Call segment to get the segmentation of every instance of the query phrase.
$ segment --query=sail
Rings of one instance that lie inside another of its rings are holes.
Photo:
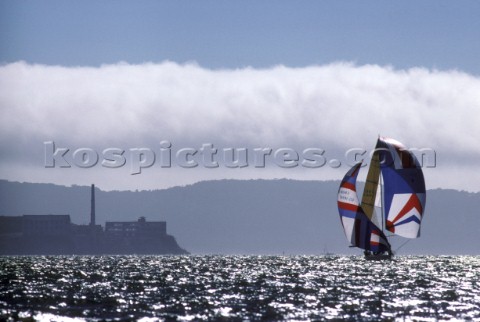
[[[376,194],[373,213],[371,220],[373,223],[384,231],[383,209],[383,195],[382,190],[383,188],[381,182],[379,182]]]
[[[377,196],[378,188],[380,173],[380,163],[379,154],[376,150],[372,157],[367,175],[367,177],[363,194],[361,206],[365,213],[368,218],[373,221],[379,226],[379,222],[375,222],[374,215],[375,204],[375,200]]]
[[[420,236],[420,228],[426,201],[426,194],[424,178],[421,168],[415,156],[401,143],[395,140],[387,138],[378,138],[376,153],[378,151],[380,158],[381,172],[383,177],[384,211],[386,229],[391,232],[397,235],[408,238],[416,238]]]
[[[351,245],[357,247],[375,252],[384,252],[390,250],[390,246],[382,230],[372,222],[368,218],[360,206],[356,190],[356,180],[362,163],[358,163],[349,170],[343,179],[340,185],[337,202],[341,221],[345,234]]]

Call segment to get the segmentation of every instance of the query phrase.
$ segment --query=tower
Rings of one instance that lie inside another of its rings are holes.
[[[95,191],[95,187],[93,183],[91,186],[91,215],[90,224],[91,226],[95,226]]]

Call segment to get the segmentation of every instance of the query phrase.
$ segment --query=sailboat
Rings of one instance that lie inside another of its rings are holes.
[[[425,181],[421,167],[414,154],[398,141],[390,138],[379,137],[374,150],[368,171],[363,195],[360,203],[356,190],[356,180],[362,166],[363,161],[356,164],[346,173],[339,187],[337,203],[341,221],[345,234],[352,247],[357,247],[364,250],[365,258],[371,260],[391,259],[393,255],[392,248],[388,238],[395,235],[407,238],[419,238],[421,223],[425,207],[426,197]]]

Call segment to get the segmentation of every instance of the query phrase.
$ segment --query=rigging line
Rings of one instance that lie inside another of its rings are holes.
[[[412,240],[410,239],[409,239],[406,241],[395,250],[395,253],[397,253],[399,249],[400,249],[409,242]]]

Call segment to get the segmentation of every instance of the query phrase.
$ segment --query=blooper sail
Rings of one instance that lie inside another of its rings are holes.
[[[360,206],[356,191],[356,180],[362,163],[358,163],[347,172],[341,183],[338,193],[337,203],[341,221],[345,234],[351,245],[363,249],[374,252],[385,252],[390,251],[390,246],[385,235],[380,228],[373,223],[365,214],[363,210]]]

